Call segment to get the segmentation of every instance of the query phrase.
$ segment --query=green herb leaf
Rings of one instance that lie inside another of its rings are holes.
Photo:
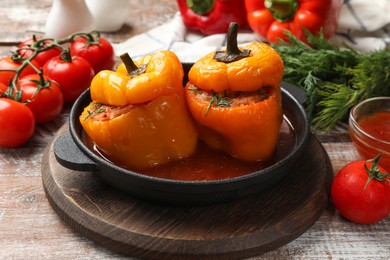
[[[300,41],[290,33],[288,33],[290,43],[275,44],[271,46],[278,51],[282,58],[285,64],[284,81],[289,82],[303,89],[306,93],[308,97],[306,104],[306,109],[314,127],[319,130],[331,130],[338,122],[345,122],[348,118],[349,110],[357,103],[367,98],[377,96],[390,96],[390,50],[385,50],[363,54],[355,51],[347,47],[342,48],[332,44],[325,39],[323,35],[316,37],[307,32],[307,36],[310,46]]]
[[[86,120],[92,116],[96,114],[105,112],[107,110],[103,107],[102,106],[101,108],[102,104],[94,102],[92,105],[93,110],[92,111],[88,110],[87,109],[87,113],[88,115],[83,119]]]
[[[226,99],[217,93],[216,92],[212,92],[212,96],[211,98],[205,114],[207,116],[209,111],[213,105],[219,107],[228,107],[230,106],[230,102]]]

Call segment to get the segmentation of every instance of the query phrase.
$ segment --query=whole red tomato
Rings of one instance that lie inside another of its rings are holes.
[[[26,106],[30,108],[34,115],[36,123],[45,123],[50,121],[58,117],[61,112],[63,108],[64,100],[63,94],[60,88],[57,83],[51,80],[44,76],[42,77],[37,74],[32,74],[23,77],[19,81],[19,87],[22,92],[22,102],[26,102]]]
[[[39,38],[32,37],[32,38],[26,40],[18,45],[18,54],[23,58],[27,58],[31,57],[34,53],[34,51],[32,48],[42,49],[47,47],[48,46],[53,42],[50,40],[39,41]],[[41,67],[50,59],[61,54],[61,49],[57,47],[54,47],[47,50],[39,52],[35,57],[33,60],[36,61],[39,65]]]
[[[343,216],[351,221],[362,224],[369,224],[377,222],[387,217],[390,213],[390,178],[388,174],[384,173],[384,169],[378,165],[379,155],[375,158],[368,161],[361,160],[352,162],[343,167],[337,174],[335,177],[332,185],[331,194],[332,199],[335,206]]]
[[[6,92],[8,88],[4,83],[0,82],[0,97]]]
[[[64,96],[64,101],[70,103],[75,101],[81,93],[89,87],[95,73],[90,63],[83,58],[79,56],[70,57],[68,52],[66,56],[62,55],[51,59],[43,66],[43,73],[49,78],[55,81],[59,84]]]
[[[96,36],[92,41],[87,39],[83,37],[80,37],[73,41],[70,48],[72,57],[73,56],[77,55],[84,58],[91,64],[94,69],[95,73],[97,73],[102,70],[112,70],[114,66],[115,62],[114,55],[114,51],[112,46],[105,38],[101,37],[97,38]]]
[[[10,99],[4,98],[0,98],[0,147],[4,147],[9,148],[16,147],[20,146],[29,140],[32,135],[33,135],[35,127],[35,121],[34,116],[31,110],[25,105],[16,101]]]
[[[22,64],[22,62],[20,61],[15,61],[11,56],[7,56],[0,59],[0,82],[1,82],[8,86],[10,81],[14,78],[15,74],[14,70],[18,69]],[[24,75],[32,74],[36,72],[34,68],[29,64],[22,71],[19,75],[21,77],[26,76]],[[35,68],[39,68],[40,67],[36,61],[32,61],[31,63]]]

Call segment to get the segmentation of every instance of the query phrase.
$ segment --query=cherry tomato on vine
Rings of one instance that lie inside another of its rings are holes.
[[[43,73],[49,78],[55,81],[59,84],[64,96],[64,101],[70,103],[75,101],[81,93],[89,87],[92,80],[95,74],[93,69],[89,62],[88,62],[83,58],[78,56],[70,57],[69,51],[65,51],[62,55],[53,58],[48,61],[43,67]]]
[[[0,147],[11,148],[20,146],[29,140],[33,134],[35,129],[35,121],[34,116],[31,110],[25,105],[19,102],[10,99],[4,98],[0,98]]]
[[[15,61],[11,56],[7,56],[0,59],[0,82],[1,82],[8,86],[10,81],[14,78],[16,72],[7,70],[15,70],[19,68],[22,64],[23,63],[19,61]],[[25,75],[36,73],[36,70],[29,64],[23,69],[19,75],[19,77],[21,77]],[[31,63],[34,67],[38,69],[40,67],[36,61],[31,61]],[[6,70],[4,71],[1,70]]]
[[[4,84],[5,83],[0,82],[0,97],[6,92],[8,87]]]
[[[95,37],[93,40],[84,38],[85,37],[79,37],[73,41],[70,48],[72,57],[73,56],[77,55],[84,58],[91,64],[94,69],[95,73],[97,73],[102,70],[112,70],[114,66],[115,62],[114,55],[114,51],[112,46],[106,39],[102,37],[98,38]]]
[[[50,40],[39,41],[39,38],[33,38],[35,37],[28,39],[18,45],[18,54],[23,58],[27,58],[31,57],[34,53],[34,49],[32,48],[40,49],[44,48],[48,46],[53,42]],[[60,55],[62,50],[58,47],[52,46],[54,47],[44,51],[38,53],[33,60],[37,62],[41,68],[50,58]]]
[[[332,185],[331,194],[332,199],[335,206],[343,216],[351,221],[362,224],[369,224],[374,223],[386,218],[390,213],[390,177],[378,163],[380,156],[378,156],[373,159],[368,161],[361,160],[352,162],[343,167],[337,174],[335,177]]]
[[[26,103],[26,106],[30,108],[34,115],[36,123],[45,123],[51,121],[59,116],[63,108],[64,100],[63,94],[60,88],[57,83],[51,80],[44,76],[41,79],[41,76],[37,74],[32,74],[22,77],[19,81],[19,88],[22,92],[22,102]]]

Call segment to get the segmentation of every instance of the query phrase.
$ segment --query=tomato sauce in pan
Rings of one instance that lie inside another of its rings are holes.
[[[220,151],[215,151],[199,140],[196,152],[189,158],[172,162],[162,165],[147,169],[126,169],[139,173],[150,176],[161,178],[177,180],[195,181],[218,180],[241,176],[263,169],[286,157],[293,150],[296,145],[296,136],[294,130],[287,118],[284,118],[280,132],[279,139],[275,153],[270,160],[255,162],[246,162],[233,158],[227,153]],[[84,142],[87,147],[103,158],[108,160],[104,155],[93,143],[88,137],[84,136]]]

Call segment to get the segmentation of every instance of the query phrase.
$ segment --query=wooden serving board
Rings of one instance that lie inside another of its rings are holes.
[[[65,222],[83,235],[112,250],[135,257],[153,259],[204,259],[245,258],[260,255],[288,243],[301,235],[313,225],[322,213],[327,204],[333,175],[330,161],[326,152],[314,135],[310,135],[310,140],[301,157],[292,169],[290,174],[273,187],[242,199],[227,203],[201,207],[167,207],[144,202],[122,193],[108,186],[93,172],[74,171],[63,167],[56,161],[53,149],[54,140],[67,130],[67,125],[60,129],[46,150],[42,160],[42,176],[43,184],[48,200],[56,212]]]

